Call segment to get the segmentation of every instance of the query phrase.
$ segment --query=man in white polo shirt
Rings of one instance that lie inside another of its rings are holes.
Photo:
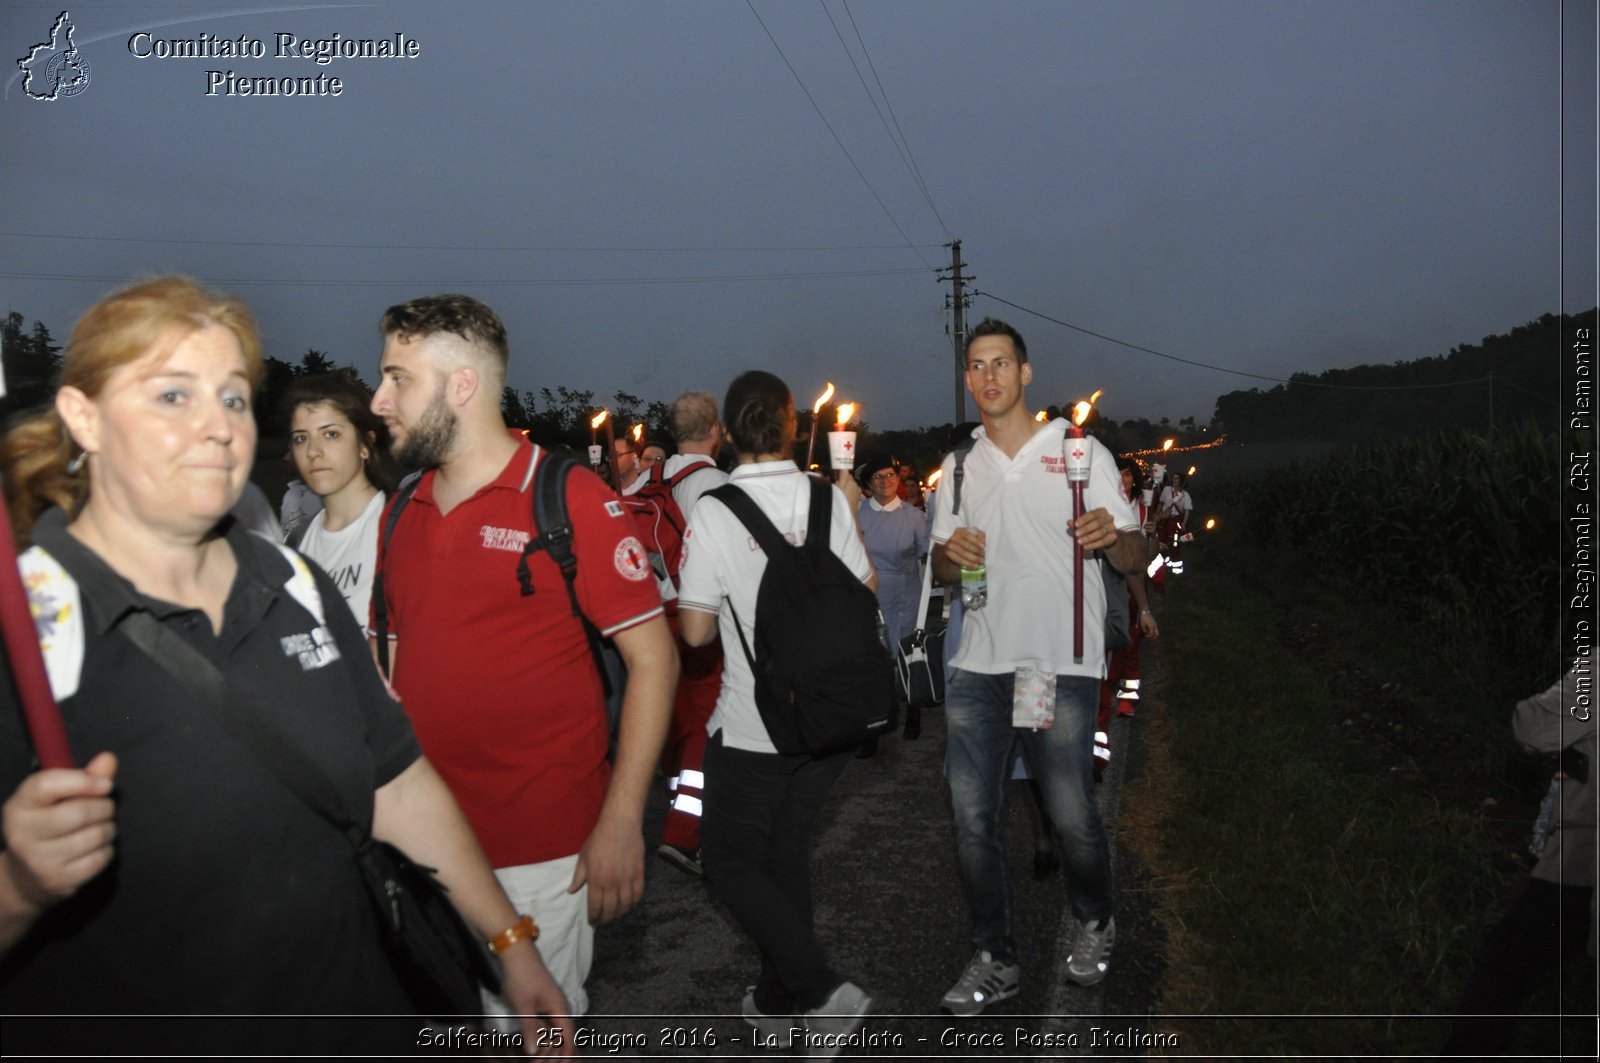
[[[966,350],[966,384],[983,417],[960,479],[959,513],[941,501],[932,530],[934,577],[947,585],[960,583],[961,568],[987,567],[987,603],[967,610],[946,699],[948,738],[946,769],[954,807],[959,861],[969,908],[975,957],[940,1003],[955,1015],[972,1015],[1020,991],[1020,966],[1010,923],[1011,904],[1001,826],[1012,739],[1017,737],[1055,826],[1073,913],[1080,926],[1068,963],[1067,977],[1084,986],[1104,978],[1115,933],[1108,842],[1093,794],[1092,741],[1099,684],[1104,675],[1104,594],[1097,563],[1084,565],[1082,658],[1073,655],[1074,534],[1087,551],[1102,549],[1118,571],[1131,572],[1149,560],[1138,518],[1121,492],[1114,456],[1100,443],[1090,438],[1091,474],[1085,490],[1085,515],[1074,522],[1066,470],[1065,421],[1036,422],[1025,405],[1024,390],[1033,375],[1023,338],[1013,327],[989,317],[971,331]],[[953,455],[944,461],[941,493],[957,489]]]

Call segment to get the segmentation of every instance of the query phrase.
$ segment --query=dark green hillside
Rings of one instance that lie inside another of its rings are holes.
[[[1458,346],[1445,355],[1390,365],[1366,365],[1293,376],[1290,383],[1264,391],[1256,388],[1220,395],[1215,408],[1215,426],[1239,442],[1296,439],[1404,438],[1457,429],[1480,432],[1524,420],[1552,422],[1559,412],[1561,353],[1576,327],[1595,328],[1596,310],[1562,317],[1550,313],[1501,335],[1488,336],[1475,345]]]

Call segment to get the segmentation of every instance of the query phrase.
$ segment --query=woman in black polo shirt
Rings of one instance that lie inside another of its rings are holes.
[[[345,836],[288,790],[272,766],[128,637],[127,620],[142,612],[221,671],[232,712],[254,714],[321,769],[349,815],[427,866],[435,867],[467,921],[487,941],[501,941],[508,994],[525,1014],[559,1015],[568,1009],[447,790],[421,755],[404,714],[384,690],[354,619],[326,574],[225,518],[248,480],[257,438],[250,402],[261,368],[258,337],[246,306],[179,278],[160,278],[113,293],[90,310],[74,330],[54,408],[15,428],[0,449],[14,534],[28,549],[21,566],[71,747],[88,761],[82,769],[35,769],[8,679],[0,677],[0,794],[6,794],[0,872],[0,1013],[39,1015],[300,1016],[300,1021],[191,1020],[178,1026],[123,1019],[33,1025],[52,1051],[113,1043],[119,1051],[323,1051],[371,1046],[380,1027],[326,1016],[401,1015],[412,1009],[382,947],[376,916]],[[525,1021],[524,1037],[570,1033],[570,1023]],[[7,1048],[18,1050],[31,1027],[8,1020]]]

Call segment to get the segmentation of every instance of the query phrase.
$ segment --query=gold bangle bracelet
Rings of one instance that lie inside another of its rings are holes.
[[[523,915],[519,920],[487,943],[489,950],[496,955],[501,954],[517,942],[521,940],[537,941],[540,931],[531,915]]]

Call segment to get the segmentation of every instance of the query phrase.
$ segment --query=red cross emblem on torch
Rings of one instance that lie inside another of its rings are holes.
[[[858,408],[856,403],[844,403],[837,407],[837,427],[828,433],[829,440],[831,465],[835,471],[849,470],[854,464],[853,458],[856,445],[856,432],[847,430],[846,426]]]

